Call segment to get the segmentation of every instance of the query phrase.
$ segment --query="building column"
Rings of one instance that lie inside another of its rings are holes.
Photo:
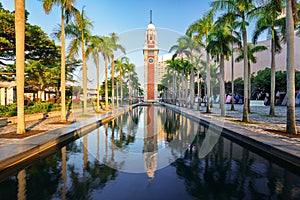
[[[7,102],[6,100],[7,105],[10,104],[12,104],[14,99],[14,91],[13,87],[9,87],[11,88],[7,88],[7,96],[6,94]]]
[[[0,105],[1,105],[5,106],[6,104],[5,100],[6,98],[5,99],[6,95],[5,92],[5,88],[0,88]]]

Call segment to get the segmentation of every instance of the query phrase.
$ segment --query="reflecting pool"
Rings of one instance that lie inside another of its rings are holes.
[[[78,139],[54,151],[50,151],[40,158],[16,167],[8,176],[0,174],[0,199],[137,199],[287,199],[300,199],[300,182],[299,169],[290,169],[286,166],[276,163],[271,159],[267,159],[251,150],[236,143],[216,132],[212,132],[207,128],[181,115],[163,107],[153,106],[142,106],[134,109]]]

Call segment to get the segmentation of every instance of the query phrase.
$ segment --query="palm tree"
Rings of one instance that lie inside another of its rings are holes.
[[[15,0],[15,26],[16,48],[16,74],[17,96],[17,117],[18,121],[17,126],[17,134],[23,134],[26,132],[25,127],[24,103],[24,70],[25,60],[24,56],[25,36],[25,0]]]
[[[97,101],[96,106],[97,111],[100,111],[99,95],[100,87],[100,63],[99,52],[100,54],[103,50],[102,38],[98,36],[92,36],[86,50],[86,56],[89,57],[91,53],[93,60],[96,66],[96,79],[97,79],[96,84],[97,98],[96,96]]]
[[[66,104],[65,100],[66,96],[65,90],[66,80],[65,59],[65,16],[66,18],[66,22],[67,24],[71,15],[71,14],[75,14],[77,12],[77,8],[76,10],[73,5],[75,4],[76,0],[43,0],[43,5],[44,11],[48,14],[52,9],[52,7],[56,4],[60,5],[61,9],[61,60],[61,109],[61,121],[63,122],[67,120],[66,117]]]
[[[125,74],[126,71],[125,66],[126,63],[129,63],[129,58],[127,57],[123,57],[119,60],[116,60],[115,62],[116,66],[116,70],[119,74],[120,78],[120,87],[121,89],[120,94],[121,100],[121,104],[122,106],[123,92],[123,78]]]
[[[72,57],[79,54],[78,53],[81,46],[82,62],[83,62],[82,66],[82,70],[83,76],[82,74],[83,86],[83,112],[86,113],[87,111],[87,70],[86,57],[86,53],[85,49],[86,45],[91,38],[91,32],[90,30],[93,26],[91,22],[85,15],[84,7],[83,6],[81,13],[77,12],[76,15],[76,19],[75,23],[73,22],[67,25],[65,31],[67,36],[69,36],[72,40],[68,48],[69,50],[69,56]],[[59,34],[56,35],[59,36]]]
[[[199,45],[197,45],[197,43],[192,40],[192,38],[186,35],[185,35],[177,39],[177,44],[172,46],[169,51],[170,52],[175,51],[175,54],[183,54],[185,55],[192,60],[193,60],[193,52],[191,51],[195,50],[199,52],[200,52]],[[191,68],[190,79],[190,99],[191,101],[189,102],[191,107],[192,108],[194,104],[194,70],[195,69]],[[188,92],[188,87],[186,87],[186,95]],[[187,107],[187,104],[186,105]]]
[[[213,15],[214,15],[214,9],[210,10],[208,14],[204,15],[203,18],[200,19],[188,27],[187,34],[190,35],[194,35],[195,40],[199,42],[200,43],[202,39],[205,39],[205,48],[207,47],[208,43],[208,38],[209,32],[213,29],[214,23]],[[210,73],[210,56],[208,50],[206,53],[206,73],[207,97],[206,112],[210,114],[210,101],[211,91],[210,78],[211,80]]]
[[[222,23],[218,23],[215,27],[213,31],[209,34],[209,42],[206,48],[212,55],[213,56],[218,56],[220,59],[220,100],[221,116],[225,116],[225,92],[224,73],[225,75],[224,66],[224,60],[229,58],[229,56],[231,53],[231,42],[236,40],[237,39],[232,36],[231,31],[227,25]]]
[[[190,36],[186,35],[179,38],[178,42],[182,49],[181,51],[189,58],[191,63],[195,62],[194,61],[194,53],[200,53],[202,44],[200,42],[196,42],[196,40],[193,40]],[[195,96],[194,87],[194,67],[191,67],[190,76],[190,95],[189,93],[190,101],[190,108],[193,109],[194,105],[194,101],[195,99],[194,94]]]
[[[277,17],[281,14],[282,8],[282,1],[274,0],[270,0],[264,7],[264,9],[256,23],[256,26],[253,37],[253,41],[254,45],[257,42],[258,38],[263,32],[267,30],[271,32],[271,85],[270,104],[270,108],[269,115],[274,116],[275,116],[275,74],[276,70],[275,55],[276,53],[280,53],[281,49],[280,42],[280,37],[278,33],[275,29],[276,26],[278,26],[278,22]]]
[[[168,65],[167,66],[168,70],[171,70],[172,72],[172,77],[173,75],[172,82],[172,101],[174,105],[176,105],[177,93],[177,75],[179,71],[179,64],[180,60],[179,59],[175,59],[175,58],[177,55],[178,54],[174,54],[172,58],[172,60],[170,60],[166,61]]]
[[[112,45],[112,41],[110,37],[105,36],[105,37],[102,38],[103,42],[103,49],[102,54],[104,58],[105,62],[105,111],[107,111],[109,110],[108,101],[108,65],[111,58],[113,54]]]
[[[235,50],[234,46],[234,42],[232,40],[231,45],[231,76],[231,93],[232,97],[231,106],[231,111],[233,111],[235,110],[234,105],[234,101],[233,99],[235,94],[234,89],[234,50]],[[237,23],[235,22],[231,22],[228,26],[230,30],[232,35],[236,35],[235,36],[238,40],[238,45],[241,46],[240,34],[236,31],[237,25]]]
[[[251,18],[252,14],[254,14],[255,6],[252,0],[216,0],[211,3],[211,5],[214,9],[223,11],[227,12],[221,17],[224,18],[226,22],[227,21],[231,22],[233,21],[237,21],[242,33],[243,42],[244,56],[244,99],[243,116],[242,121],[245,122],[249,122],[249,112],[248,107],[249,95],[249,79],[248,81],[249,74],[248,70],[247,45],[247,27],[248,23],[247,19]]]
[[[286,15],[287,45],[286,69],[287,73],[287,113],[286,132],[292,134],[297,134],[296,126],[295,109],[295,73],[294,52],[294,26],[295,22],[299,22],[298,21],[297,9],[295,12],[297,1],[295,0],[287,0],[286,3]]]
[[[118,36],[114,33],[109,34],[111,35],[112,47],[113,50],[121,50],[125,55],[125,50],[123,46],[117,43],[118,41]],[[112,54],[112,58],[111,67],[112,67],[111,71],[112,75],[111,74],[112,78],[112,109],[114,109],[114,70],[115,72],[114,66],[115,62],[114,64],[114,53]]]
[[[133,95],[132,93],[133,89],[132,78],[132,72],[135,71],[135,65],[132,63],[126,63],[125,65],[126,73],[127,71],[129,90],[129,104],[130,106],[133,102],[132,95]]]
[[[247,50],[248,56],[247,54],[248,60],[248,69],[249,75],[248,79],[249,91],[249,98],[251,98],[251,77],[250,79],[251,71],[251,62],[254,63],[257,61],[255,56],[253,55],[256,53],[262,51],[267,50],[267,47],[261,45],[257,46],[255,46],[252,44],[248,43],[247,46]],[[244,59],[244,53],[243,49],[240,49],[240,55],[236,58],[236,62],[239,62]],[[248,101],[248,109],[250,113],[250,101]]]

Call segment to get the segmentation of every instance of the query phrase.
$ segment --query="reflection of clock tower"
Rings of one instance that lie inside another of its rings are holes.
[[[144,47],[143,51],[144,57],[144,98],[145,102],[153,102],[157,101],[158,96],[157,87],[157,70],[158,52],[159,52],[157,43],[156,39],[156,32],[155,27],[152,23],[152,11],[150,11],[150,23],[147,28],[146,33],[146,38]]]

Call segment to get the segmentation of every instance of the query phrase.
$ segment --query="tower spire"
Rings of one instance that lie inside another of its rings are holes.
[[[152,24],[152,10],[150,10],[150,24]]]

